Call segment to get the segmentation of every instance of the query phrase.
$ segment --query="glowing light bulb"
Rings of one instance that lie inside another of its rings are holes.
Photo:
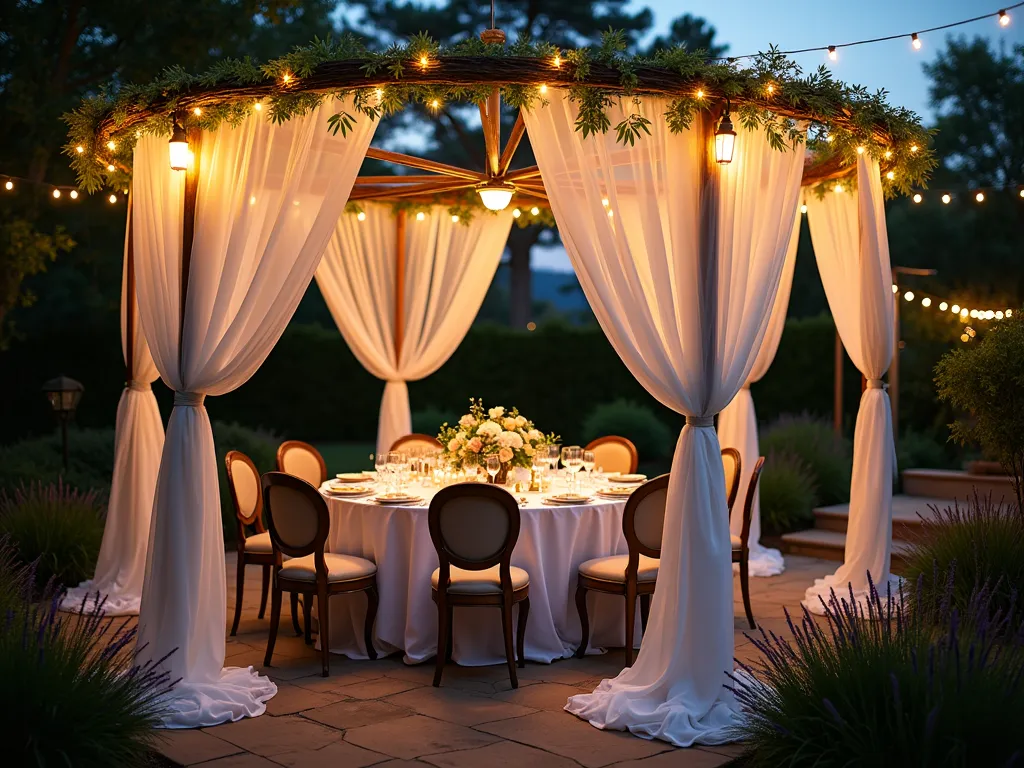
[[[108,202],[114,205],[117,201],[117,197],[115,194],[111,194],[108,198]]]
[[[419,63],[422,68],[426,68],[429,64],[429,58],[425,55],[421,55],[420,60],[419,58]]]
[[[80,154],[84,153],[84,148],[81,144],[76,147],[76,151],[79,155]]]
[[[260,111],[262,110],[262,106],[261,102],[256,101],[253,106],[255,111]]]
[[[539,207],[533,206],[535,207],[532,207],[530,213],[534,216],[535,216],[539,215],[540,211]]]
[[[495,180],[479,185],[476,190],[485,207],[494,211],[501,211],[505,209],[510,202],[515,191],[515,187],[513,185]]]
[[[59,199],[61,196],[61,190],[59,189],[54,189],[52,193],[52,195],[55,199]]]
[[[14,186],[13,181],[9,180],[5,182],[5,189],[9,191],[13,190]]]
[[[892,283],[892,290],[893,294],[897,294],[899,290],[899,289],[898,285],[894,283],[893,285]]]
[[[890,171],[886,173],[886,178],[891,181],[895,179],[895,173],[892,171]]]
[[[927,308],[931,306],[932,300],[928,297],[924,297],[921,301],[922,306]]]
[[[288,84],[292,81],[292,76],[289,72],[285,72],[282,76],[282,81],[284,84]]]
[[[1001,311],[996,311],[995,314],[995,319],[1000,320],[1002,320],[1005,314]]]
[[[515,208],[512,214],[514,218],[519,219],[522,214],[523,213],[519,210],[521,209]]]
[[[77,199],[79,195],[77,191],[78,190],[71,190],[69,194],[72,200],[73,199]]]
[[[844,190],[843,186],[841,184],[837,183],[834,187],[834,192],[838,193],[842,193]]]
[[[893,154],[891,150],[887,150],[884,154],[884,158],[887,159],[891,159],[892,155]]]
[[[451,219],[453,223],[457,223],[459,220],[459,216],[455,214],[451,215]]]
[[[416,214],[416,220],[421,222],[425,220],[425,213],[421,211]]]
[[[858,154],[863,154],[865,150],[866,149],[862,146],[858,146],[856,150]]]
[[[430,104],[431,108],[435,110],[439,108],[440,104],[439,100],[437,99],[433,99]]]
[[[1005,310],[1005,316],[1008,318],[1012,316],[1013,312],[1013,310],[1009,308]]]
[[[828,58],[833,62],[837,61],[838,57],[836,46],[828,46]]]
[[[990,320],[995,318],[995,312],[992,310],[987,310],[985,313],[985,317]]]
[[[913,300],[915,296],[915,295],[912,291],[908,291],[904,293],[904,299],[909,302]]]
[[[985,197],[984,193],[979,191],[975,196],[976,201],[979,203],[984,202],[985,198]]]
[[[944,301],[939,304],[939,310],[942,311],[946,311],[948,308],[948,303]]]
[[[960,314],[960,309],[959,305],[954,304],[951,308],[951,311],[956,314]]]
[[[1011,19],[1010,15],[1004,9],[1000,9],[998,16],[998,22],[1001,27],[1005,27],[1009,26]]]
[[[978,316],[978,311],[976,310],[970,310],[968,314],[972,318],[977,318]]]
[[[559,55],[555,55],[553,58],[552,62],[554,67],[559,68],[561,65],[561,59]]]
[[[608,207],[609,203],[609,199],[605,197],[606,198],[602,198],[601,202],[603,207]]]
[[[548,88],[546,84],[542,84],[539,88],[539,93],[544,94],[547,92]]]
[[[768,95],[772,95],[774,92],[775,88],[773,84],[769,83],[766,87],[766,92],[767,90]]]
[[[951,197],[948,193],[942,195],[941,200],[943,204],[949,204],[951,201]]]
[[[1024,189],[1021,189],[1019,193],[1020,198],[1024,198]]]
[[[968,342],[970,337],[965,333],[961,334],[960,338],[962,342]]]
[[[919,149],[919,145],[913,144],[910,148],[911,153],[917,153]]]
[[[911,43],[912,47],[916,50],[920,50],[922,46],[922,43],[917,33],[913,33],[911,37],[912,37]]]
[[[384,93],[383,89],[379,88],[378,87],[375,91],[375,95],[379,103],[383,98],[384,94]]]
[[[611,218],[614,216],[614,211],[609,209],[607,212],[608,217]]]
[[[696,93],[696,98],[701,101],[704,97],[704,91],[699,89]]]
[[[196,106],[193,110],[193,114],[196,116],[201,116],[202,112],[201,108],[197,107]]]
[[[357,214],[357,220],[360,221],[365,221],[366,217],[366,216],[365,212],[361,211],[360,210]]]
[[[107,171],[112,173],[113,172],[115,171],[115,167],[111,164],[108,164],[107,169]]]
[[[113,151],[116,150],[116,143],[112,140],[107,142],[106,146],[109,150]]]
[[[912,198],[912,199],[915,204],[919,204],[922,202],[923,198],[921,194],[919,193],[915,193]]]
[[[825,139],[827,143],[831,143],[834,141],[834,137],[831,135],[826,135]]]
[[[250,195],[249,202],[250,206],[255,205],[256,201],[256,199],[255,195],[251,196]]]
[[[802,214],[806,214],[807,212],[807,206],[806,204],[802,204],[801,207],[801,212]]]

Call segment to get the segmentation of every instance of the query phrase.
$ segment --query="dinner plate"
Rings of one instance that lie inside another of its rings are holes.
[[[327,492],[333,495],[344,496],[354,496],[369,495],[376,490],[368,485],[336,485],[332,483],[327,485]]]
[[[647,476],[643,474],[621,474],[608,477],[609,482],[618,483],[640,483],[647,480]]]
[[[422,501],[422,497],[409,495],[379,495],[374,498],[374,501],[380,504],[399,505],[407,505],[417,503]]]
[[[543,501],[550,504],[567,505],[576,505],[588,503],[592,499],[588,496],[584,496],[575,494],[559,494],[553,496],[545,497]]]
[[[617,498],[624,498],[630,496],[636,489],[627,485],[628,486],[624,486],[603,488],[598,490],[597,494],[601,496]]]
[[[336,481],[343,483],[361,483],[372,479],[372,475],[366,472],[356,472],[354,473],[340,473],[336,475]]]

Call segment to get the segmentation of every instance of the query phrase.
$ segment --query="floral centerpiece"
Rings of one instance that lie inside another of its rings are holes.
[[[470,398],[470,412],[461,417],[457,425],[443,424],[438,435],[450,467],[456,470],[462,470],[468,467],[484,465],[487,456],[497,456],[502,468],[494,480],[498,483],[504,483],[509,470],[514,467],[531,468],[533,457],[538,449],[558,441],[558,436],[541,432],[515,408],[507,411],[501,405],[486,410],[482,400]]]

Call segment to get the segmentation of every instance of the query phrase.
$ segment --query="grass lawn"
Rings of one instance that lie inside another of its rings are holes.
[[[374,469],[371,455],[376,450],[373,443],[323,442],[314,445],[322,455],[327,465],[328,477],[332,477],[338,473]]]

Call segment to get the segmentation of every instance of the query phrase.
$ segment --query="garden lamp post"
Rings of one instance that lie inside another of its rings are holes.
[[[84,389],[81,383],[68,377],[61,375],[45,383],[42,388],[48,399],[61,427],[63,466],[65,473],[68,468],[68,424],[73,418]]]

